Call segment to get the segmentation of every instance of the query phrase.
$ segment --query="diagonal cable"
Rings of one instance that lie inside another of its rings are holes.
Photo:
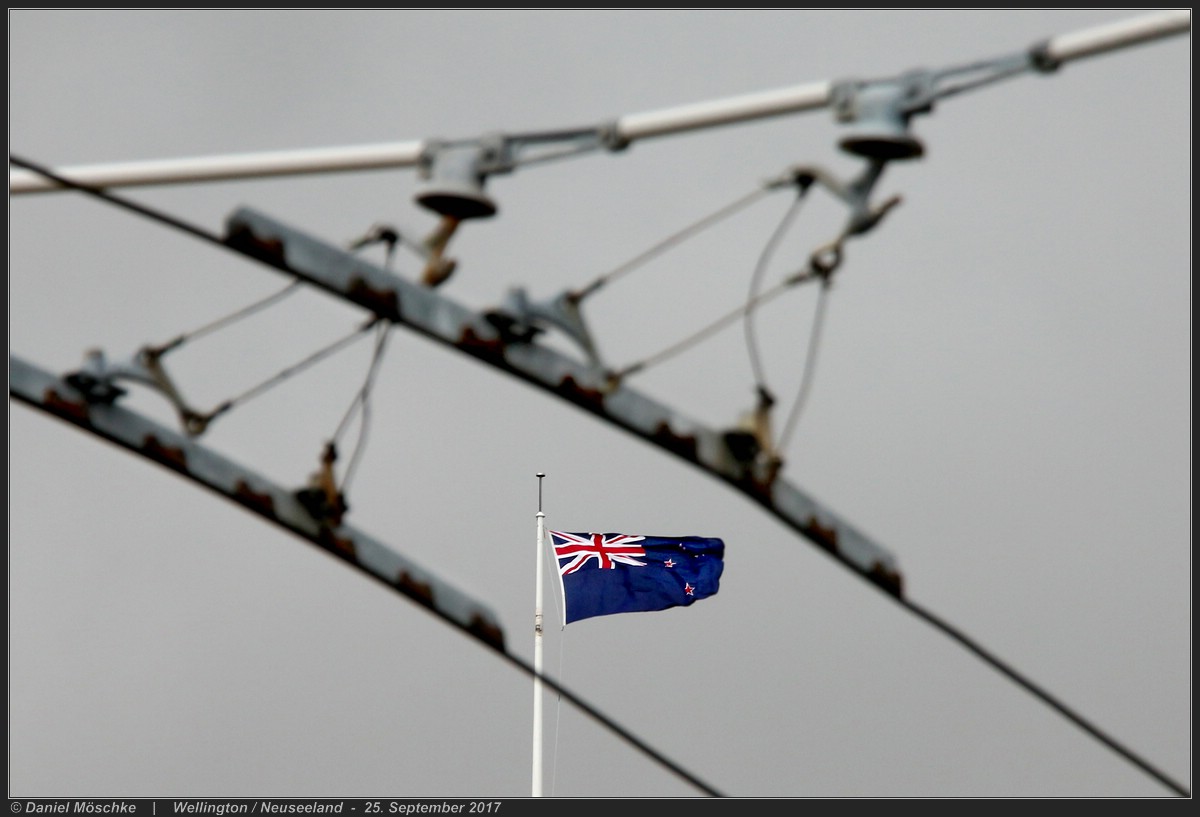
[[[674,246],[701,231],[745,208],[770,192],[768,187],[760,187],[661,241],[607,273],[603,274],[575,293],[576,301],[581,300],[612,281],[628,273]]]
[[[297,290],[302,284],[300,280],[295,280],[274,293],[209,323],[179,335],[156,350],[161,354],[178,348],[187,343],[209,334],[232,324],[280,301]]]
[[[749,301],[726,314],[689,336],[653,354],[626,366],[616,372],[615,377],[620,378],[646,369],[677,355],[698,344],[743,317],[750,311],[757,308],[781,295],[792,286],[816,278],[815,274],[806,269],[794,274],[770,289],[759,294]]]
[[[778,446],[779,450],[785,450],[793,433],[803,407],[807,400],[815,374],[818,348],[823,330],[824,318],[826,312],[830,279],[824,277],[819,290],[800,385],[795,399],[780,435]]]
[[[799,192],[768,240],[761,253],[752,274],[746,308],[744,312],[744,325],[747,348],[756,384],[760,389],[767,390],[766,378],[761,362],[753,319],[754,311],[750,305],[757,301],[762,278],[768,265],[779,244],[797,216],[807,188],[800,187]]]
[[[355,399],[360,409],[360,430],[354,449],[342,480],[342,491],[347,492],[356,470],[362,454],[365,449],[365,444],[370,425],[370,398],[389,335],[390,324],[381,320],[376,326],[376,337],[370,367],[364,382]],[[334,437],[336,442],[344,428],[346,419],[345,417]]]

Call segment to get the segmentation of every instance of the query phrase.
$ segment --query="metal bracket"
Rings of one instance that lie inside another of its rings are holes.
[[[810,270],[821,278],[828,278],[840,264],[845,238],[866,233],[878,224],[890,210],[901,203],[901,196],[892,196],[877,205],[871,205],[870,197],[886,166],[886,160],[877,159],[870,161],[860,174],[845,183],[823,167],[811,165],[796,165],[779,177],[766,183],[770,186],[796,185],[803,191],[817,182],[848,207],[850,214],[841,234],[812,253],[810,260]]]
[[[324,445],[318,469],[310,475],[308,485],[294,493],[297,500],[319,524],[342,525],[343,518],[349,509],[344,496],[337,483],[333,468],[338,456],[336,446],[332,441]]]
[[[385,244],[389,263],[396,246],[401,244],[411,250],[425,262],[421,280],[426,286],[435,287],[445,282],[457,268],[457,261],[445,255],[446,249],[461,221],[445,214],[431,233],[421,241],[410,240],[393,226],[386,224],[376,224],[362,236],[347,243],[347,248],[353,252],[374,244]]]
[[[484,190],[484,183],[488,175],[509,171],[512,167],[505,138],[497,135],[466,142],[453,142],[432,141],[426,145],[418,162],[418,173],[426,183],[417,193],[415,198],[418,204],[439,214],[459,220],[490,217],[497,213],[497,206]]]
[[[416,194],[418,204],[439,214],[461,220],[494,216],[498,209],[496,202],[485,193],[485,183],[489,176],[512,171],[518,166],[556,159],[605,148],[612,149],[611,126],[593,128],[513,135],[493,133],[477,139],[448,141],[432,139],[426,143],[417,162],[420,177],[426,182]]]
[[[596,346],[588,329],[579,306],[579,298],[572,292],[564,292],[553,298],[541,301],[531,301],[524,287],[510,289],[502,310],[494,310],[487,314],[488,320],[505,334],[510,340],[528,342],[548,326],[556,328],[577,344],[594,371],[603,371],[604,367]]]
[[[228,406],[223,405],[211,412],[205,413],[196,410],[187,403],[162,364],[161,357],[165,352],[164,348],[144,346],[129,359],[109,364],[102,349],[90,349],[80,369],[66,376],[65,380],[78,390],[91,403],[111,404],[118,398],[126,394],[126,390],[116,385],[116,380],[129,380],[149,387],[166,397],[175,407],[182,427],[189,437],[197,437],[205,431],[209,423]]]
[[[843,81],[834,86],[831,100],[837,121],[856,124],[855,130],[840,140],[840,146],[846,151],[869,159],[882,161],[915,159],[924,155],[924,145],[909,132],[909,120],[914,114],[932,111],[934,77],[929,71],[917,70],[893,79],[873,81]]]
[[[134,411],[116,405],[101,405],[72,383],[10,355],[10,394],[13,399],[84,429],[135,454],[163,466],[237,504],[266,521],[309,542],[354,569],[379,582],[501,653],[505,651],[504,631],[500,619],[491,608],[370,535],[343,521],[333,525],[328,517],[314,518],[293,492],[262,475]],[[100,369],[111,376],[113,369]]]
[[[903,593],[902,578],[893,555],[782,476],[769,481],[759,468],[734,459],[722,434],[626,386],[606,390],[604,376],[548,346],[526,339],[519,343],[499,326],[496,317],[513,323],[514,317],[498,312],[484,313],[468,308],[443,295],[407,281],[364,261],[348,265],[349,256],[342,250],[253,211],[240,208],[226,220],[227,247],[370,310],[387,319],[526,382],[603,419],[717,477],[762,504],[766,510],[870,581],[899,598]]]

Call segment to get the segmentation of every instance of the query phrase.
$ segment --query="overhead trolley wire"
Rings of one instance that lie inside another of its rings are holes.
[[[1038,685],[1023,676],[960,630],[911,601],[886,592],[888,597],[958,642],[974,654],[1083,729],[1088,734],[1181,796],[1191,797],[1188,789],[1071,709]],[[679,767],[622,727],[604,716],[588,704],[552,680],[540,675],[531,665],[504,650],[498,650],[501,656],[531,675],[542,678],[546,684],[557,691],[586,713],[650,757],[712,796],[723,796],[710,786]],[[228,250],[241,252],[212,234],[150,208],[114,196],[106,191],[77,184],[29,162],[10,155],[10,162],[46,176],[63,186],[85,192],[139,214],[214,243]],[[785,286],[816,277],[817,273],[810,268],[793,275],[775,288],[760,295],[753,305],[779,294]],[[743,314],[752,304],[748,303],[722,321],[726,322]],[[358,333],[375,324],[370,320]]]
[[[173,216],[114,194],[107,190],[78,184],[35,163],[10,155],[10,163],[43,175],[64,187],[88,194],[170,227],[228,249],[224,240],[217,235]],[[222,402],[203,418],[207,422],[254,398],[343,348],[359,336],[380,322],[380,318],[373,318],[361,327],[239,394]],[[152,352],[159,357],[192,341],[221,329],[279,302],[299,289],[303,281],[293,280],[281,289],[228,315],[177,336],[163,345],[153,348]],[[381,342],[377,341],[376,357],[381,350]],[[361,391],[355,405],[363,397]]]
[[[1034,695],[1096,739],[1157,780],[1183,797],[1191,797],[1190,791],[1185,787],[1120,743],[1062,702],[1031,681],[949,623],[917,604],[907,599],[894,599],[906,609],[958,642],[967,649],[994,667],[1013,681]]]
[[[10,164],[26,169],[45,177],[63,187],[89,195],[205,241],[224,247],[225,243],[220,236],[175,217],[113,193],[106,189],[80,184],[62,176],[47,168],[24,159],[10,153]]]
[[[643,740],[550,677],[541,674],[530,664],[506,650],[493,648],[502,658],[531,676],[536,677],[602,726],[666,769],[672,772],[709,796],[720,797],[724,796],[721,792],[650,746]],[[13,163],[38,173],[42,173],[64,187],[89,193],[100,199],[117,205],[143,216],[212,242],[226,249],[233,249],[217,237],[171,216],[100,190],[79,185],[27,161],[10,156]],[[373,318],[354,332],[233,400],[238,401],[247,399],[293,370],[311,365],[383,321],[379,318]],[[366,399],[375,375],[378,362],[387,334],[382,332],[377,338],[376,352],[368,378],[359,392],[359,399]],[[469,629],[448,620],[451,625],[471,635]],[[344,419],[339,428],[344,428]]]

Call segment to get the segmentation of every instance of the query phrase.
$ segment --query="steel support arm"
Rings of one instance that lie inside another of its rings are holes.
[[[67,381],[17,357],[10,356],[10,396],[161,465],[209,489],[307,541],[380,582],[501,653],[505,652],[503,630],[493,611],[370,536],[346,524],[333,525],[313,517],[292,492],[184,436],[118,404],[90,402]]]

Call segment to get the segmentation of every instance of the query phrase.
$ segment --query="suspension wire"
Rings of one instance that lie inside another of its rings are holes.
[[[370,393],[376,378],[390,332],[390,323],[381,320],[376,326],[375,342],[368,374],[351,407],[356,403],[360,406],[360,427],[358,439],[342,480],[341,491],[347,493],[362,454],[365,449],[365,443],[370,425]],[[334,437],[335,442],[339,437],[350,413],[349,409]]]
[[[807,191],[807,186],[800,186],[796,197],[773,232],[760,255],[752,274],[747,303],[753,303],[756,299],[766,267],[782,239],[796,218]],[[754,310],[746,309],[744,315],[744,323],[747,349],[756,384],[761,392],[767,392],[766,379],[758,349],[753,318]]]
[[[1023,54],[1014,59],[980,62],[934,73],[934,82],[938,82],[947,77],[959,74],[989,70],[994,73],[972,80],[964,81],[956,85],[941,88],[934,92],[933,97],[939,100],[969,91],[1025,73],[1029,70],[1030,65],[1027,56]]]
[[[341,481],[340,492],[346,494],[364,450],[371,420],[370,393],[377,375],[390,330],[390,324],[381,320],[375,326],[375,340],[370,363],[363,383],[348,407],[331,438],[331,445],[336,451],[336,445],[345,431],[356,408],[360,409],[360,427],[354,450]],[[371,232],[351,245],[352,250],[360,249],[370,243],[385,243],[384,268],[391,271],[397,244],[403,241],[398,231],[387,225],[378,225]]]
[[[1180,795],[1190,797],[1190,791],[1103,732],[1069,707],[1029,680],[953,626],[910,600],[897,598],[898,603],[911,612],[952,638],[1005,675],[1073,722],[1089,734]]]
[[[361,237],[350,242],[347,249],[351,252],[356,252],[372,244],[381,243],[385,245],[385,257],[384,268],[391,271],[397,245],[402,244],[409,247],[415,254],[420,255],[417,248],[392,225],[381,223],[377,223]]]
[[[578,302],[617,278],[630,272],[637,267],[702,230],[750,205],[770,192],[769,187],[760,187],[674,234],[610,271],[599,276],[589,284],[574,294]]]
[[[208,417],[211,419],[259,395],[339,350],[371,329],[382,318],[372,317],[362,326],[345,336],[315,352],[302,360],[282,370],[278,373],[219,405]]]
[[[10,153],[10,163],[39,174],[66,188],[78,191],[227,249],[228,245],[220,236],[185,222],[178,218],[114,194],[104,189],[77,183],[35,163]],[[350,335],[336,342],[241,394],[220,404],[206,416],[209,421],[258,395],[322,359],[347,344],[380,319],[376,317]],[[158,351],[165,352],[177,347],[188,340],[213,331],[268,306],[291,293],[303,283],[296,279],[279,291],[226,317],[175,338]]]
[[[814,376],[819,342],[821,337],[831,281],[830,277],[824,277],[819,288],[814,316],[799,389],[780,436],[777,448],[784,451],[788,443],[796,425],[803,406],[806,402]]]
[[[280,301],[297,290],[303,283],[297,279],[288,284],[278,291],[262,299],[232,313],[188,332],[183,333],[155,350],[159,353],[164,354],[178,348],[186,343],[204,336],[231,324]]]
[[[817,277],[816,273],[807,268],[794,274],[770,289],[756,296],[697,332],[656,353],[624,367],[612,376],[618,379],[646,369],[680,353],[706,339],[745,315],[749,311],[755,309],[776,298],[794,285],[812,280]]]
[[[377,326],[376,331],[376,338],[371,360],[365,380],[352,401],[344,413],[334,433],[331,437],[331,441],[338,442],[345,431],[356,408],[366,397],[376,370],[381,352],[382,341]]]
[[[1178,783],[1025,678],[956,628],[907,599],[901,599],[889,594],[889,598],[960,643],[983,660],[989,663],[1098,740],[1183,797],[1191,797],[1190,791]],[[67,188],[75,189],[228,249],[228,245],[219,237],[170,216],[113,195],[102,189],[80,185],[41,167],[10,154],[10,162],[44,176]],[[540,675],[544,683],[578,708],[650,758],[712,796],[724,796],[646,744],[619,724],[600,713],[595,708],[553,679]],[[804,270],[763,295],[755,302],[746,304],[725,321],[737,318],[742,312],[780,294],[785,286],[811,278],[813,274]],[[499,656],[530,676],[539,677],[539,673],[531,665],[514,655],[500,650]],[[376,318],[350,337],[338,342],[344,344],[374,324]],[[648,365],[644,363],[629,367],[624,372],[629,373]],[[214,414],[229,409],[227,405],[218,409]],[[328,349],[316,354],[323,356],[328,353]],[[244,396],[236,400],[249,399]]]

